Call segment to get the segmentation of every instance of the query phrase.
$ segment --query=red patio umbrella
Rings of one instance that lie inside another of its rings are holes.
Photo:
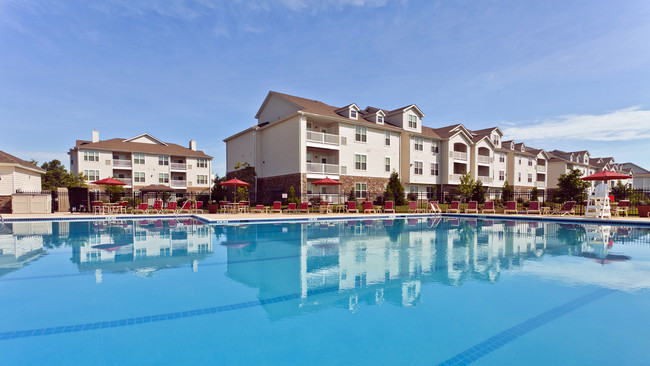
[[[104,179],[92,182],[91,183],[91,184],[102,185],[125,185],[127,184],[119,180],[112,178],[106,178]]]
[[[605,170],[594,174],[593,174],[580,178],[581,180],[592,181],[598,181],[619,180],[629,179],[633,176],[627,175]]]
[[[326,178],[315,181],[310,184],[314,185],[342,185],[342,183],[338,181],[326,177]]]
[[[220,183],[221,186],[230,186],[235,187],[246,186],[250,186],[250,184],[246,182],[240,180],[236,178],[233,178],[233,179]],[[233,195],[233,202],[235,201],[236,193],[236,189]]]

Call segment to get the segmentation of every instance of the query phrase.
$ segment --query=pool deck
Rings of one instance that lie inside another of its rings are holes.
[[[50,214],[1,214],[5,222],[55,221],[115,220],[123,219],[127,220],[148,219],[169,219],[176,218],[180,219],[195,218],[207,223],[216,223],[220,224],[237,223],[305,221],[320,221],[366,219],[383,219],[417,217],[432,217],[439,216],[447,218],[473,218],[503,220],[528,220],[558,222],[569,222],[582,224],[650,226],[650,219],[637,217],[613,217],[609,219],[587,218],[583,216],[571,216],[524,214],[448,214],[435,215],[428,213],[337,213],[324,214],[312,213],[307,214],[303,213],[298,214],[290,213],[260,213],[218,214],[185,214],[179,215],[165,214],[161,215],[139,214],[98,215],[86,213],[59,212]]]

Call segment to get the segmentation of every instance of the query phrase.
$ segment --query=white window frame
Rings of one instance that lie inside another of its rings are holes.
[[[169,166],[169,156],[158,156],[158,165],[161,166]]]
[[[430,167],[431,171],[430,172],[432,176],[438,176],[439,174],[439,167],[438,163],[430,163]]]
[[[424,139],[420,137],[413,137],[414,146],[414,150],[417,151],[423,151]]]
[[[208,184],[208,180],[207,175],[197,175],[197,184]]]
[[[84,150],[83,153],[83,160],[86,161],[93,161],[98,162],[99,160],[99,152],[97,151],[90,151]]]
[[[136,183],[145,183],[145,173],[143,172],[134,172],[133,177],[133,182]]]
[[[533,182],[532,177],[533,177],[532,173],[528,173],[528,183],[532,183]]]
[[[350,118],[353,119],[357,119],[358,115],[358,113],[355,109],[351,108],[350,111]]]
[[[500,153],[499,156],[499,162],[501,162],[501,163],[505,162],[505,155],[504,153]]]
[[[377,123],[380,124],[384,124],[384,117],[381,115],[377,115]]]
[[[385,131],[385,146],[389,146],[391,145],[390,140],[391,142],[391,132],[389,131]]]
[[[133,164],[136,164],[141,165],[145,164],[145,154],[135,153],[133,155]]]
[[[356,154],[355,152],[355,170],[362,171],[367,171],[367,155],[365,154]]]
[[[357,126],[359,125],[355,126],[355,142],[359,142],[366,143],[367,141],[367,127],[363,126]]]
[[[169,183],[169,173],[159,173],[159,178],[158,182],[161,183]]]
[[[521,172],[518,172],[518,182],[521,182]]]
[[[208,159],[200,158],[198,158],[197,161],[197,168],[207,168],[208,166]]]
[[[100,179],[99,176],[99,170],[84,170],[83,175],[90,181],[96,181]],[[93,174],[90,173],[92,172]]]
[[[423,175],[423,162],[421,161],[414,161],[414,175]]]
[[[410,114],[408,116],[408,127],[413,129],[417,129],[417,123],[418,119],[416,115]]]
[[[385,172],[391,172],[391,158],[389,157],[385,157]]]
[[[500,181],[504,181],[505,179],[505,171],[501,170],[499,170],[499,179]]]
[[[358,198],[367,198],[367,183],[359,182],[355,182],[355,196]]]
[[[533,166],[533,159],[534,158],[530,157],[528,159],[528,166]]]
[[[439,145],[437,141],[432,141],[431,149],[431,153],[434,154],[440,153],[439,152]]]

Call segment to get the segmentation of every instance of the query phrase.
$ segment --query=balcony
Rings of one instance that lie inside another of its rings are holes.
[[[491,185],[493,180],[491,177],[487,176],[478,176],[477,180],[479,180],[481,181],[483,185]]]
[[[451,151],[451,155],[453,159],[465,161],[467,161],[467,153],[465,152],[455,151]]]
[[[478,163],[481,164],[489,164],[492,162],[492,158],[490,156],[478,155],[477,158]]]
[[[544,165],[537,165],[536,167],[536,171],[539,172],[545,172],[546,170],[546,166]]]
[[[546,186],[545,182],[543,181],[537,181],[535,185],[538,188],[545,188]]]
[[[328,175],[339,175],[339,165],[335,164],[312,163],[307,162],[307,173],[319,174]]]
[[[125,183],[127,187],[132,185],[132,179],[130,178],[114,178]]]
[[[185,180],[180,180],[172,179],[174,180],[170,180],[170,187],[175,188],[186,188],[187,186],[187,181]]]
[[[449,177],[449,181],[460,181],[460,178],[465,174],[450,174]]]
[[[121,159],[113,159],[112,166],[116,168],[131,168],[132,166],[132,162],[131,160]]]
[[[185,163],[172,163],[170,164],[171,170],[183,171],[187,170],[187,167]]]
[[[306,131],[306,139],[308,142],[312,142],[330,145],[337,146],[339,145],[339,135],[318,132],[312,131]]]

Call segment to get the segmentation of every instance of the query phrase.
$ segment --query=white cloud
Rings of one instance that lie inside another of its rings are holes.
[[[650,110],[644,110],[638,106],[599,115],[567,115],[549,119],[535,121],[524,126],[517,122],[517,126],[504,128],[504,133],[508,139],[523,140],[547,140],[551,139],[568,140],[613,141],[623,141],[645,139],[650,138]]]

